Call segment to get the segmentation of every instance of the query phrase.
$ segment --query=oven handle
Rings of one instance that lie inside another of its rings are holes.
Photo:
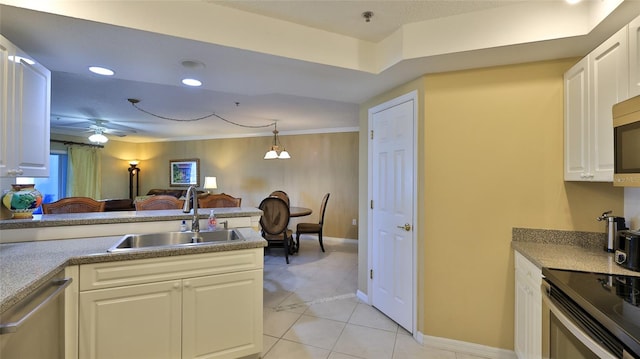
[[[52,282],[59,287],[57,289],[45,298],[37,305],[20,319],[14,322],[6,323],[0,323],[0,335],[4,334],[17,332],[20,326],[27,320],[46,305],[48,303],[55,299],[59,295],[71,284],[73,278],[67,278],[63,279],[55,280]]]
[[[601,359],[617,359],[617,357],[602,347],[592,338],[572,321],[553,301],[550,296],[550,285],[543,281],[542,286],[542,295],[543,303],[568,330],[582,343]]]

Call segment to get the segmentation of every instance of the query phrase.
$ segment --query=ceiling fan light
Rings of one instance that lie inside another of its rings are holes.
[[[264,159],[276,159],[278,158],[278,154],[273,148],[265,154]]]
[[[289,159],[291,158],[289,154],[286,150],[285,148],[280,154],[278,157],[280,159]]]
[[[89,141],[96,143],[104,143],[108,142],[108,138],[101,133],[95,133],[88,137]]]

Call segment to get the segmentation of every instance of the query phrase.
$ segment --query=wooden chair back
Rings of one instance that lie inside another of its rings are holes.
[[[271,192],[270,196],[275,197],[277,197],[283,200],[287,205],[288,206],[290,205],[290,201],[289,197],[287,193],[281,190],[277,190],[272,192]]]
[[[210,194],[206,196],[202,197],[198,199],[199,208],[212,208],[235,207],[240,207],[242,198],[237,198],[224,193],[220,194]]]
[[[173,196],[167,195],[156,195],[151,197],[141,200],[135,202],[135,206],[136,210],[159,210],[178,209],[182,209],[184,204],[184,200],[179,200]]]
[[[103,201],[98,201],[88,197],[66,197],[54,202],[42,205],[43,214],[79,213],[92,212],[104,212],[106,203]]]

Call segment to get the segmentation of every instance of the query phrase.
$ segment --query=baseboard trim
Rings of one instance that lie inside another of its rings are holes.
[[[497,359],[517,359],[515,352],[511,350],[496,348],[478,344],[460,341],[446,338],[430,336],[418,332],[416,340],[427,347],[463,353],[486,358]]]
[[[353,239],[337,237],[333,237],[323,236],[323,242],[328,242],[341,243],[357,245],[358,241],[357,239]],[[301,240],[317,241],[318,239],[318,235],[316,234],[301,234],[300,239],[301,237]]]
[[[357,290],[356,295],[357,298],[366,303],[369,304],[368,295],[365,293],[359,290]]]

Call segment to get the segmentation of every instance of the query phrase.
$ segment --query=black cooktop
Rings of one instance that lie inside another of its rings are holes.
[[[606,328],[634,353],[640,354],[640,277],[560,270],[543,268],[542,273],[548,282],[556,287],[568,296],[590,315]]]

